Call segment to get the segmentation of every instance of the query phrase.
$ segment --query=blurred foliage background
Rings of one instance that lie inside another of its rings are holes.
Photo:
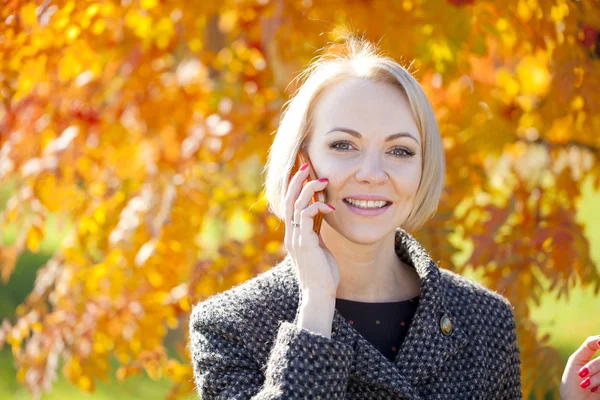
[[[411,67],[427,93],[438,116],[447,156],[446,189],[437,215],[417,236],[442,267],[462,273],[505,295],[515,307],[525,397],[558,398],[557,388],[567,357],[587,336],[600,333],[600,321],[590,313],[600,308],[600,106],[600,4],[593,0],[340,0],[320,2],[309,0],[233,0],[211,1],[112,0],[96,1],[5,0],[0,8],[0,312],[0,398],[166,398],[195,398],[186,338],[190,305],[265,271],[284,257],[283,225],[268,213],[263,197],[261,172],[283,104],[296,89],[292,81],[322,47],[350,28],[379,44],[384,52]]]

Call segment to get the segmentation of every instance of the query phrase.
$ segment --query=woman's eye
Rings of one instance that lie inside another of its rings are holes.
[[[406,149],[402,147],[396,147],[391,151],[395,156],[403,158],[407,158],[411,157],[416,154],[410,150]],[[335,150],[346,152],[351,150],[351,143],[344,141],[339,141],[330,144],[329,147]]]
[[[403,157],[411,157],[415,154],[411,151],[403,148],[395,148],[395,149],[391,151],[396,152],[398,152],[398,156]]]
[[[350,143],[346,142],[335,142],[329,145],[331,146],[328,147],[332,148],[345,151],[349,150],[350,149],[343,147],[339,147],[342,146],[350,146]]]

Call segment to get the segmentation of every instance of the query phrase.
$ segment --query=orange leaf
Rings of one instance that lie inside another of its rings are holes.
[[[7,283],[14,269],[18,257],[18,253],[16,247],[12,246],[7,246],[0,249],[0,267],[2,279],[4,283]]]

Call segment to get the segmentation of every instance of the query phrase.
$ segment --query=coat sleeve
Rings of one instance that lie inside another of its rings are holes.
[[[500,398],[504,400],[520,400],[523,398],[521,386],[521,369],[520,352],[518,346],[516,334],[516,327],[514,315],[511,307],[507,299],[508,307],[508,313],[510,322],[509,326],[509,330],[507,338],[508,342],[507,359],[501,381]]]
[[[292,322],[282,321],[278,328],[266,365],[259,365],[249,350],[249,346],[263,342],[266,338],[259,333],[263,330],[252,330],[250,326],[245,326],[242,318],[231,312],[224,313],[205,307],[201,303],[194,307],[190,321],[190,347],[196,388],[201,400],[220,399],[307,399],[320,398],[345,399],[353,351],[353,346],[298,327]]]

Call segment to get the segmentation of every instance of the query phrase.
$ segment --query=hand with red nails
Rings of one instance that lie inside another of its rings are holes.
[[[560,388],[560,400],[575,400],[600,399],[600,357],[592,360],[593,355],[600,349],[600,335],[588,337],[584,342],[570,357],[565,368],[562,378]]]
[[[299,289],[302,293],[301,312],[298,323],[303,327],[322,334],[328,338],[331,333],[331,329],[337,289],[340,281],[340,275],[338,265],[333,255],[326,247],[320,236],[316,234],[313,228],[314,217],[320,212],[327,215],[336,209],[323,202],[316,202],[310,204],[312,198],[316,191],[324,190],[328,183],[327,179],[317,180],[312,180],[302,187],[303,182],[309,177],[309,164],[304,164],[293,177],[288,187],[285,199],[286,228],[284,242],[287,250],[292,258],[299,283]]]

